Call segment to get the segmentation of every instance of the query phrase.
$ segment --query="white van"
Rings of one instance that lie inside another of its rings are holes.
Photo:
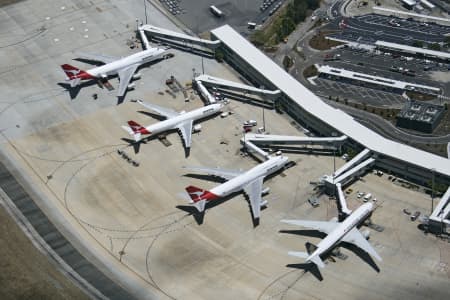
[[[369,193],[365,195],[363,199],[364,202],[366,202],[370,200],[372,196],[371,193]]]

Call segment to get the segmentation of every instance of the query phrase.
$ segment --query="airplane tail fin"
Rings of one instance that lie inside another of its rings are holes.
[[[307,242],[306,244],[305,242],[305,246],[308,254],[311,255],[317,248],[317,246],[311,243]]]
[[[146,129],[146,128],[134,121],[131,120],[127,122],[129,126],[122,126],[122,128],[126,130],[128,133],[134,137],[135,141],[139,141],[141,139],[141,135],[144,134],[151,134],[151,132]]]
[[[196,207],[199,212],[203,212],[205,208],[207,200],[208,201],[213,200],[218,198],[218,196],[206,190],[193,186],[189,186],[185,188],[191,199],[191,203]]]
[[[77,75],[84,71],[80,69],[69,64],[62,64],[61,67],[65,73],[67,75],[68,79],[72,80],[77,78]]]
[[[78,85],[82,79],[90,79],[94,78],[94,77],[85,71],[73,66],[69,64],[62,64],[61,67],[65,73],[67,77],[67,78],[70,82],[71,87],[74,87]]]

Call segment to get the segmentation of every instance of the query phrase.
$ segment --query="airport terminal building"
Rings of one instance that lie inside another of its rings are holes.
[[[278,91],[276,97],[270,97],[275,109],[286,113],[305,128],[319,135],[328,137],[347,136],[344,146],[360,152],[355,158],[364,154],[364,158],[377,168],[399,176],[405,179],[428,187],[432,181],[446,185],[450,182],[450,160],[386,138],[359,123],[351,116],[340,110],[328,105],[294,78],[228,25],[224,25],[211,31],[211,37],[212,41],[199,39],[182,33],[182,40],[194,42],[204,47],[205,43],[214,44],[214,47],[207,47],[214,51],[222,51],[224,60],[251,83],[262,90]],[[173,40],[176,44],[180,39],[179,34],[167,31],[162,33],[160,29],[145,24],[143,29],[153,36],[162,35],[166,41]],[[449,222],[447,226],[450,230],[449,210],[448,216],[443,217]],[[447,203],[447,199],[443,197],[441,201]],[[450,196],[450,191],[445,194]],[[450,205],[446,206],[450,209]]]
[[[446,183],[450,182],[450,164],[447,159],[385,138],[357,122],[349,115],[328,105],[301,84],[228,25],[211,30],[212,39],[221,41],[221,49],[227,62],[248,80],[257,86],[263,86],[270,89],[278,89],[282,92],[280,97],[276,100],[275,106],[279,106],[287,113],[306,128],[314,131],[323,136],[333,136],[344,135],[348,136],[352,147],[361,150],[366,148],[372,151],[377,167],[402,176],[406,179],[425,185],[430,182],[433,175],[436,182]]]

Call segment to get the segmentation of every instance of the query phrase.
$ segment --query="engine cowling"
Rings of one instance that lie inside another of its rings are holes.
[[[130,83],[129,85],[128,83],[127,89],[130,89],[128,90],[133,89],[135,88],[135,83]]]
[[[193,132],[197,132],[201,131],[202,127],[200,124],[197,124],[193,126]]]
[[[268,194],[270,190],[270,187],[267,187],[263,189],[261,193],[263,195]]]
[[[141,73],[137,73],[133,75],[132,78],[134,80],[140,79],[142,75]]]
[[[267,200],[262,200],[260,203],[260,207],[264,207],[267,206],[268,202]]]
[[[370,237],[370,230],[366,229],[365,231],[364,229],[361,233],[367,241]]]

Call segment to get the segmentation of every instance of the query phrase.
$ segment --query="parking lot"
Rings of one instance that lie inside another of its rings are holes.
[[[435,71],[440,72],[436,74],[444,74],[447,70],[447,64],[438,63],[423,59],[419,59],[397,55],[387,55],[383,52],[346,47],[345,48],[337,49],[327,54],[327,57],[335,57],[335,59],[327,60],[324,55],[323,60],[320,64],[328,65],[364,74],[378,76],[390,79],[433,87],[440,88],[444,96],[450,94],[450,82],[445,82],[445,80],[435,80]],[[404,102],[404,98],[397,94],[384,90],[380,85],[380,89],[357,86],[343,82],[323,82],[330,80],[318,79],[317,84],[322,88],[330,92],[332,96],[340,96],[335,93],[343,93],[344,97],[364,103],[386,106],[392,105],[396,107]],[[436,98],[433,102],[440,103]]]
[[[416,21],[412,19],[407,19],[382,15],[374,14],[368,14],[366,15],[358,16],[354,17],[359,20],[369,24],[373,24],[382,25],[388,27],[401,27],[402,29],[409,30],[413,32],[420,32],[432,35],[444,35],[450,33],[450,26],[439,25],[429,22],[422,22]],[[394,24],[400,24],[398,25]]]
[[[352,41],[363,42],[368,44],[372,44],[378,40],[389,42],[411,45],[415,41],[420,41],[428,43],[438,43],[443,42],[445,38],[444,33],[449,33],[449,27],[440,27],[440,25],[424,25],[421,27],[427,27],[419,30],[415,27],[420,26],[420,22],[411,21],[404,19],[404,21],[391,21],[392,18],[370,14],[361,16],[346,18],[345,19],[339,18],[330,23],[326,28],[333,30],[340,30],[341,32],[333,34],[333,36]],[[342,21],[345,25],[341,26]],[[398,24],[398,26],[393,24]]]
[[[315,87],[311,86],[312,91],[319,90],[322,96],[330,95],[335,97],[337,96],[342,102],[346,98],[351,101],[355,101],[360,103],[364,103],[375,106],[397,107],[401,107],[406,100],[401,95],[362,87],[354,85],[322,78],[318,78],[314,80],[317,86]]]
[[[195,33],[200,33],[205,32],[225,24],[229,24],[241,33],[248,34],[248,22],[253,22],[257,24],[264,23],[270,15],[274,13],[275,7],[280,7],[286,1],[282,0],[275,1],[253,0],[234,0],[222,1],[218,0],[214,1],[208,0],[169,0],[177,3],[180,12],[176,16]],[[215,15],[209,10],[211,5],[215,5],[223,14],[222,18]],[[264,3],[266,3],[265,9],[261,9]]]

